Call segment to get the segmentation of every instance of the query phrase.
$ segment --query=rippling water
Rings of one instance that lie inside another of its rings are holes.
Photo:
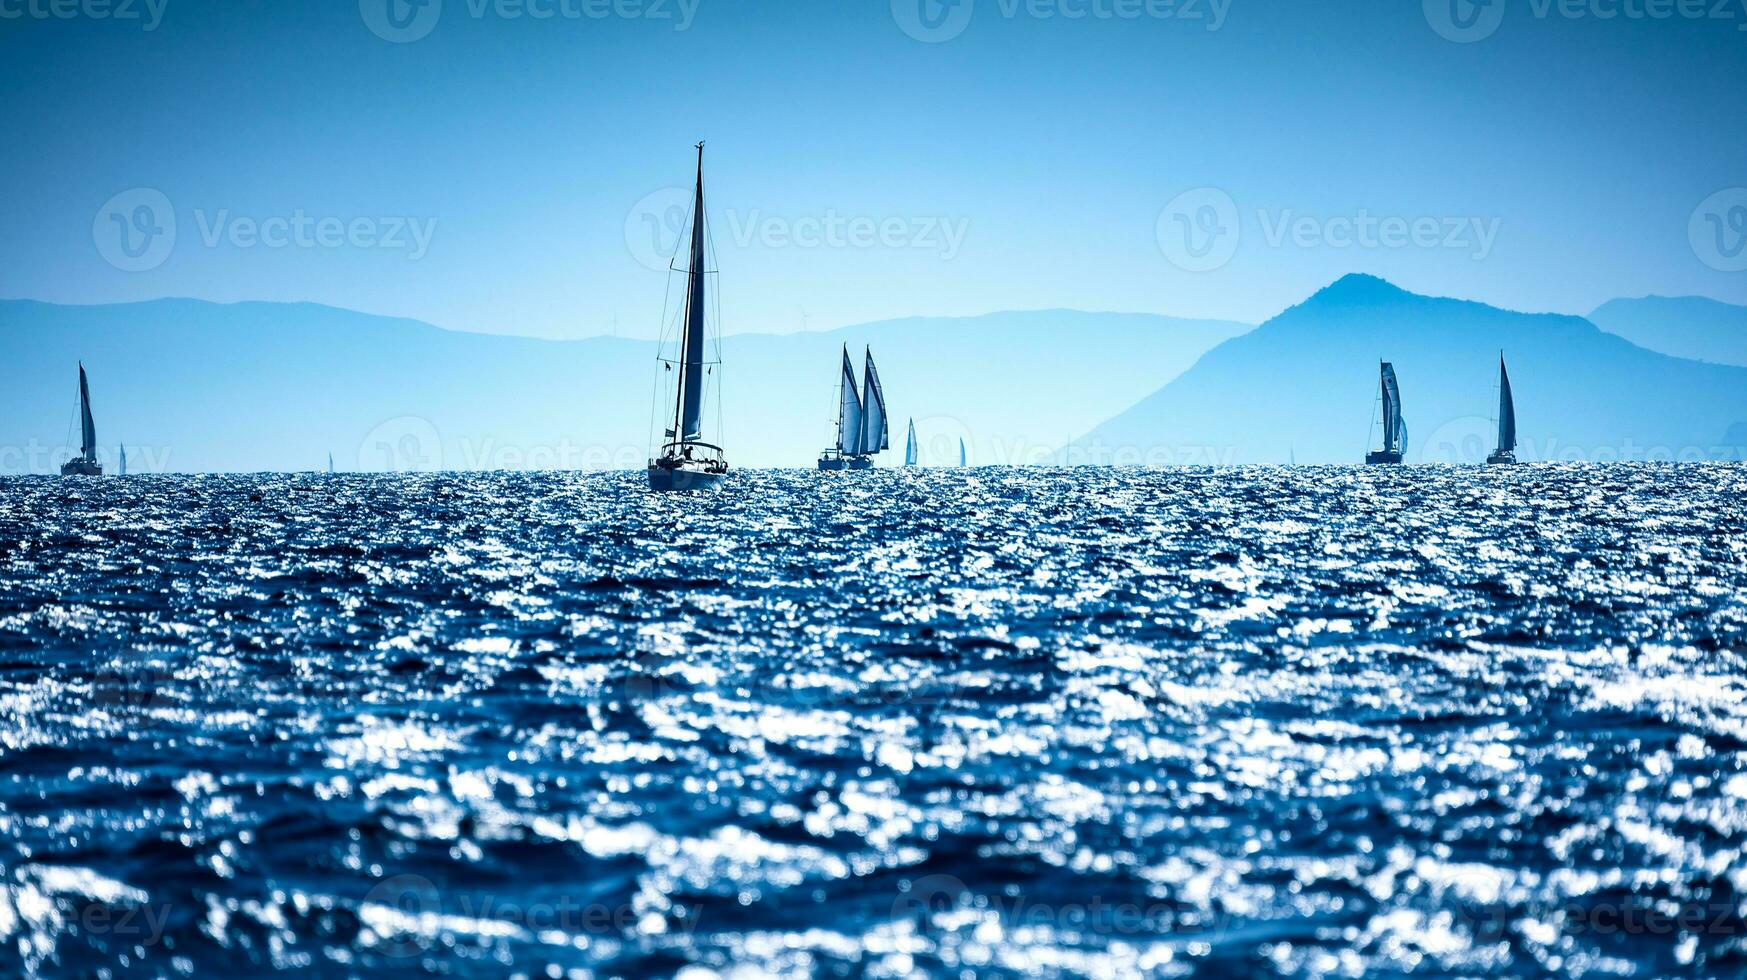
[[[292,476],[0,481],[0,972],[248,975],[264,971],[559,976],[762,974],[977,975],[1733,974],[1747,968],[1747,755],[1745,467],[1527,467],[1501,469],[941,470],[843,475],[743,471],[714,496],[650,496],[639,475]]]

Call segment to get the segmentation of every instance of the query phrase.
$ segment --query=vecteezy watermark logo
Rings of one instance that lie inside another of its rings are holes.
[[[170,256],[176,242],[176,215],[169,199],[160,191],[149,188],[137,188],[114,195],[98,211],[93,220],[92,233],[94,243],[100,255],[115,268],[127,272],[141,272],[156,268]]]
[[[222,242],[239,249],[256,248],[338,249],[343,247],[405,252],[410,260],[417,261],[427,254],[437,227],[437,220],[406,216],[313,217],[298,208],[289,215],[262,218],[233,215],[228,208],[209,215],[204,209],[196,209],[193,215],[204,247],[217,248]]]
[[[1206,22],[1206,31],[1216,31],[1222,28],[1233,0],[992,0],[1003,19],[1012,20],[1021,17],[1042,21],[1118,20],[1127,21],[1146,19],[1163,21]],[[965,30],[973,14],[973,0],[890,0],[893,19],[908,36],[925,43],[941,43],[957,37]]]
[[[1501,25],[1505,9],[1505,0],[1423,0],[1424,15],[1433,30],[1446,39],[1456,43],[1474,43],[1490,37]]]
[[[435,426],[426,419],[415,416],[403,416],[380,423],[367,434],[357,449],[357,469],[365,471],[410,472],[434,472],[442,469],[443,449],[441,436]]]
[[[849,215],[827,208],[822,214],[791,217],[765,214],[760,208],[746,211],[727,209],[709,216],[713,228],[726,231],[726,238],[718,239],[742,250],[756,246],[771,249],[907,249],[932,251],[948,262],[955,258],[969,233],[968,217]],[[624,227],[626,248],[639,264],[656,271],[685,266],[686,258],[681,252],[690,227],[689,213],[693,200],[693,191],[672,187],[655,191],[638,201],[627,214]]]
[[[26,18],[41,20],[55,19],[62,20],[80,19],[120,21],[139,21],[143,32],[154,32],[161,22],[168,0],[0,0],[0,20],[14,20]]]
[[[1264,240],[1270,248],[1281,248],[1288,243],[1300,249],[1440,249],[1466,251],[1474,261],[1485,261],[1495,246],[1502,222],[1499,217],[1413,215],[1375,215],[1365,208],[1349,215],[1320,216],[1299,214],[1292,209],[1262,210],[1256,211]]]
[[[392,43],[408,43],[420,40],[431,33],[441,16],[443,0],[359,0],[360,15],[367,27],[379,37]]]
[[[464,0],[467,18],[477,21],[490,17],[500,20],[569,21],[614,19],[625,20],[674,21],[674,31],[688,31],[696,16],[700,0]],[[360,15],[368,28],[379,37],[393,43],[407,43],[419,40],[429,35],[442,15],[443,0],[359,0]]]
[[[421,952],[422,946],[418,939],[422,932],[419,927],[427,917],[436,917],[440,908],[440,897],[433,883],[420,875],[401,874],[385,878],[369,891],[360,910],[360,917],[374,935],[376,950],[384,955],[397,958],[415,955]]]
[[[1224,266],[1235,254],[1242,236],[1237,205],[1229,194],[1217,188],[1204,187],[1183,192],[1171,200],[1159,214],[1155,228],[1158,244],[1165,257],[1174,265],[1188,272],[1209,272]]]
[[[958,37],[970,23],[974,7],[974,0],[890,0],[893,19],[904,33],[923,43],[941,43]]]
[[[691,191],[677,187],[668,187],[650,193],[636,203],[628,213],[624,225],[625,242],[628,250],[639,264],[656,271],[666,271],[675,256],[681,236],[688,226],[688,216],[693,197]]]
[[[1419,461],[1423,463],[1439,463],[1451,465],[1481,465],[1494,449],[1498,429],[1497,422],[1478,416],[1464,416],[1441,424],[1428,438],[1418,441]]]
[[[1689,220],[1689,241],[1696,256],[1707,266],[1722,272],[1738,272],[1747,270],[1747,188],[1736,187],[1720,191],[1705,199],[1692,213]]]
[[[1655,21],[1715,21],[1732,23],[1737,31],[1747,31],[1747,4],[1740,0],[1527,0],[1528,13],[1536,20],[1545,21],[1549,19],[1640,22]],[[1507,0],[1423,0],[1423,9],[1427,21],[1436,33],[1448,40],[1458,43],[1473,43],[1490,37],[1498,30],[1504,18]]]

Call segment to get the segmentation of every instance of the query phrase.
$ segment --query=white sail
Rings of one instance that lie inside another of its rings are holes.
[[[959,466],[963,467],[967,465],[967,458],[965,444],[962,438],[959,439]]]
[[[858,455],[863,452],[862,443],[864,425],[863,420],[863,405],[857,387],[852,363],[849,358],[846,344],[843,350],[840,384],[840,405],[838,431],[836,447],[839,452],[846,455]]]
[[[1383,409],[1384,451],[1406,453],[1406,431],[1401,412],[1401,403],[1398,383],[1392,364],[1388,362],[1381,362],[1381,382]]]
[[[868,348],[865,357],[863,411],[863,421],[861,443],[861,452],[868,454],[876,453],[889,448],[889,430],[883,392],[871,352]]]
[[[908,423],[908,432],[905,453],[905,466],[915,466],[918,462],[918,451],[916,434],[913,419]]]

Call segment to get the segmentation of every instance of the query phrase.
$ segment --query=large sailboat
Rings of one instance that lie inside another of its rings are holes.
[[[96,438],[93,417],[91,412],[88,383],[86,373],[81,363],[79,367],[78,400],[81,434],[81,454],[61,466],[61,476],[102,476],[103,470],[96,457]]]
[[[906,445],[904,466],[918,466],[918,447],[916,433],[913,419],[909,419]]]
[[[1498,429],[1496,449],[1487,457],[1486,464],[1512,464],[1517,462],[1514,451],[1517,443],[1516,421],[1512,391],[1502,352],[1500,356]]]
[[[1398,383],[1392,364],[1388,362],[1380,362],[1380,377],[1383,431],[1383,446],[1381,450],[1368,452],[1365,460],[1367,464],[1401,464],[1407,448],[1407,429],[1401,413],[1401,401]]]
[[[873,456],[889,447],[889,425],[883,390],[870,349],[866,349],[862,387],[857,389],[853,366],[845,345],[842,354],[839,388],[839,408],[836,439],[833,445],[822,452],[818,462],[818,469],[832,471],[869,469],[873,467]]]
[[[677,359],[661,358],[665,372],[678,372],[671,425],[664,428],[659,453],[648,462],[648,477],[651,490],[664,491],[703,489],[717,485],[729,471],[721,446],[703,440],[703,420],[706,381],[713,372],[713,363],[705,360],[706,279],[706,236],[702,168],[703,142],[697,144],[697,172],[690,233],[686,296],[678,342]]]

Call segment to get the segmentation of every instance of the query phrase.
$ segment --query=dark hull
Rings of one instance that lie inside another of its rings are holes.
[[[667,467],[652,463],[648,468],[648,478],[651,491],[685,491],[710,489],[721,483],[727,476],[727,471],[693,466],[683,466]]]
[[[1508,465],[1517,463],[1517,459],[1512,452],[1504,451],[1496,451],[1489,455],[1486,461],[1487,465]]]
[[[83,458],[76,458],[69,461],[62,466],[60,471],[62,476],[102,476],[103,472],[101,465],[94,460]]]
[[[1367,454],[1365,461],[1367,465],[1390,464],[1400,464],[1403,458],[1401,452],[1385,451],[1375,451]]]
[[[818,469],[822,471],[865,470],[872,469],[874,464],[872,458],[868,456],[842,456],[831,455],[821,456],[818,462]]]

